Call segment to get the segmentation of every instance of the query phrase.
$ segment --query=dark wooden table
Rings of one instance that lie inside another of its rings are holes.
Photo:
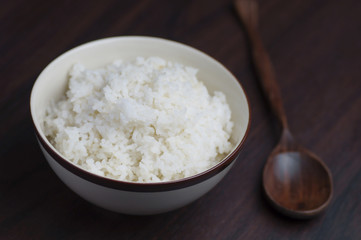
[[[186,1],[150,0],[139,1],[95,0],[90,1],[0,0],[0,7],[0,239],[361,239],[361,0],[312,0],[296,1],[276,0],[260,2],[260,31],[275,67],[284,99],[290,126],[299,142],[315,152],[324,160],[332,171],[334,183],[334,197],[328,210],[316,219],[305,221],[292,220],[280,215],[270,208],[261,192],[261,172],[267,156],[279,138],[278,128],[261,92],[251,65],[244,34],[235,13],[230,0],[207,1],[203,0]],[[32,86],[38,75],[47,64],[63,52],[83,43],[100,38],[122,35],[149,35],[175,40],[202,50],[224,64],[242,83],[248,94],[252,110],[252,125],[249,137],[235,166],[219,185],[199,200],[176,211],[154,216],[129,216],[113,213],[96,207],[77,196],[62,183],[49,167],[38,146],[33,131],[29,109],[29,98]]]

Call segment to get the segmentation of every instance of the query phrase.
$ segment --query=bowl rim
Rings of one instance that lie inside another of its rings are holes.
[[[244,143],[248,136],[251,123],[251,113],[249,99],[243,87],[239,81],[225,66],[209,55],[197,49],[182,43],[162,38],[145,36],[120,36],[116,37],[112,37],[95,40],[82,44],[68,50],[55,58],[44,68],[35,81],[30,96],[30,108],[32,124],[35,130],[35,134],[40,144],[49,155],[59,164],[67,170],[79,177],[95,184],[114,189],[135,192],[158,192],[176,190],[194,185],[206,180],[216,175],[221,172],[231,164],[238,156],[240,151],[244,145]],[[124,181],[98,175],[90,172],[73,163],[54,150],[55,148],[43,138],[35,122],[33,110],[34,88],[35,90],[39,78],[46,69],[56,61],[66,55],[78,50],[103,41],[112,41],[120,40],[123,39],[136,39],[162,41],[168,44],[178,45],[180,47],[187,48],[204,56],[218,65],[231,75],[241,88],[245,96],[248,113],[248,118],[247,127],[242,139],[236,147],[224,158],[220,162],[208,169],[200,173],[184,178],[169,181],[144,183]]]

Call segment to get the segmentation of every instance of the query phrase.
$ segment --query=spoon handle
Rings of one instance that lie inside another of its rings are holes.
[[[257,71],[259,79],[263,88],[264,93],[268,97],[269,103],[274,113],[281,123],[284,130],[288,129],[288,124],[287,119],[283,105],[280,89],[277,83],[273,67],[268,54],[263,45],[260,35],[258,31],[258,5],[256,1],[250,0],[235,0],[235,6],[236,10],[240,19],[243,23],[245,29],[248,36],[248,40],[252,47],[252,51],[253,63]]]

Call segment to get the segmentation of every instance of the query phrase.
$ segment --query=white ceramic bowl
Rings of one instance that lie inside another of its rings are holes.
[[[129,36],[110,38],[94,41],[75,48],[63,54],[50,63],[39,76],[32,89],[30,105],[32,118],[40,146],[51,167],[62,181],[75,192],[90,202],[104,208],[121,213],[141,215],[161,213],[181,207],[195,200],[210,190],[223,178],[233,165],[245,140],[249,128],[250,114],[248,102],[244,91],[237,79],[223,66],[217,61],[200,51],[180,43],[163,39],[150,37]],[[73,64],[81,63],[90,68],[101,67],[110,63],[116,59],[131,60],[138,56],[157,56],[174,62],[178,62],[199,69],[197,76],[206,86],[211,94],[215,90],[220,90],[225,94],[231,109],[234,126],[231,138],[234,148],[220,163],[208,170],[194,176],[178,180],[158,183],[134,183],[115,180],[93,174],[82,169],[69,161],[52,146],[45,136],[42,128],[45,111],[51,100],[60,98],[65,92],[67,85],[67,74]]]

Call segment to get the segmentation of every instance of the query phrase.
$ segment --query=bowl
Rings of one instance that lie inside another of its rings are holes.
[[[234,164],[246,139],[250,123],[250,110],[245,92],[239,82],[223,65],[204,53],[186,45],[172,41],[153,37],[130,36],[116,37],[97,40],[79,46],[64,53],[51,62],[41,73],[34,84],[31,94],[30,105],[31,114],[36,135],[41,149],[50,166],[61,180],[71,189],[81,197],[96,205],[112,211],[126,214],[139,215],[158,214],[179,208],[197,199],[209,191],[224,177]],[[82,63],[88,68],[102,67],[117,59],[132,60],[139,56],[147,57],[157,56],[170,61],[176,62],[199,69],[197,76],[206,86],[210,93],[216,90],[221,91],[225,94],[232,113],[232,120],[234,124],[231,141],[234,146],[233,150],[221,161],[213,167],[194,176],[172,181],[153,183],[136,183],[116,180],[94,174],[81,168],[69,161],[53,147],[46,137],[43,130],[43,121],[46,109],[52,100],[57,100],[65,93],[67,86],[67,74],[73,64]]]

